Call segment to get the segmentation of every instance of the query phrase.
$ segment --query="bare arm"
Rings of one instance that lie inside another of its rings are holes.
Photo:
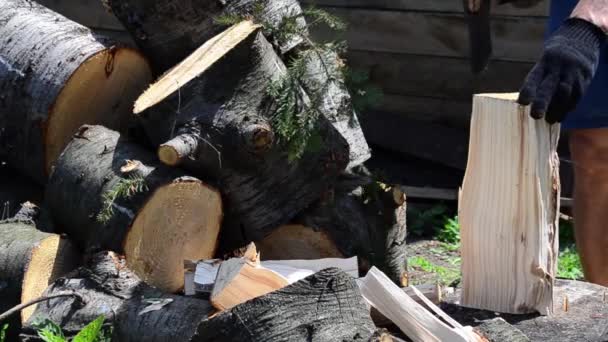
[[[608,34],[608,0],[580,0],[571,15],[572,18],[577,18],[582,19],[591,23],[595,25],[601,29],[604,33]]]

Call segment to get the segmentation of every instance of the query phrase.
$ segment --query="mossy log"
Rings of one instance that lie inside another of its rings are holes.
[[[30,319],[25,325],[21,336],[23,341],[38,341],[37,334],[32,324],[37,319],[48,319],[61,326],[67,337],[73,336],[89,323],[101,315],[105,316],[105,324],[112,327],[111,340],[119,342],[137,342],[141,341],[160,342],[188,342],[194,334],[199,323],[206,319],[213,309],[207,301],[168,294],[146,284],[126,266],[125,261],[112,252],[102,252],[93,256],[86,267],[81,268],[63,278],[59,279],[46,289],[44,296],[65,293],[77,293],[83,300],[76,297],[56,298],[40,304]]]
[[[356,175],[344,175],[333,190],[326,193],[321,199],[295,219],[302,229],[312,230],[317,235],[328,235],[344,257],[358,256],[362,275],[374,265],[384,272],[398,285],[407,286],[406,226],[406,206],[405,195],[397,188],[378,183],[367,177]],[[275,257],[280,257],[281,253],[275,253]],[[273,242],[267,241],[268,245]],[[313,235],[309,232],[307,236]]]
[[[302,28],[306,25],[299,2],[295,0],[230,0],[226,1],[208,0],[107,0],[113,13],[127,29],[146,56],[150,58],[158,75],[176,65],[207,41],[226,28],[219,18],[240,17],[255,17],[256,21],[263,22],[272,30],[280,27],[285,18],[293,18],[297,17],[296,24]],[[296,36],[286,41],[276,41],[277,46],[282,52],[286,52],[301,42]]]
[[[0,153],[10,165],[39,182],[44,183],[52,165],[77,128],[84,124],[101,124],[118,129],[126,128],[134,100],[151,80],[151,71],[146,59],[134,50],[118,46],[111,42],[95,35],[88,29],[32,1],[22,0],[4,0],[0,5]]]
[[[74,246],[66,239],[55,234],[44,233],[37,230],[30,220],[10,220],[0,221],[0,313],[22,302],[27,302],[40,296],[50,283],[77,267],[79,262],[79,256]],[[31,306],[21,311],[21,321],[11,320],[11,331],[15,331],[21,322],[25,322],[31,315],[36,306]]]
[[[219,181],[226,203],[226,217],[222,237],[222,249],[228,251],[264,237],[277,227],[287,222],[314,201],[331,185],[348,164],[349,150],[347,142],[327,119],[320,117],[315,128],[322,141],[317,149],[309,149],[298,159],[290,160],[287,147],[274,132],[273,123],[277,115],[277,102],[267,93],[271,83],[279,80],[286,75],[286,68],[262,33],[250,22],[243,22],[215,37],[149,88],[136,102],[135,112],[139,114],[146,131],[154,144],[159,146],[159,157],[166,165],[180,165],[197,176],[204,177],[211,176]],[[302,90],[302,105],[296,109],[303,111],[308,99]],[[220,59],[216,52],[221,49],[226,53]],[[218,60],[214,64],[208,60]]]
[[[164,290],[172,292],[179,290],[183,285],[183,260],[211,259],[215,253],[222,215],[222,204],[219,192],[197,179],[186,176],[179,170],[165,167],[156,161],[155,155],[122,137],[116,132],[100,126],[90,126],[84,125],[62,153],[50,178],[46,191],[48,205],[59,227],[65,232],[88,253],[107,249],[125,253],[130,268],[145,281]]]
[[[246,302],[201,323],[192,339],[193,342],[216,341],[254,341],[258,342],[271,341],[315,341],[319,342],[340,341],[368,341],[376,330],[354,278],[337,269],[331,268],[317,273],[282,289]]]

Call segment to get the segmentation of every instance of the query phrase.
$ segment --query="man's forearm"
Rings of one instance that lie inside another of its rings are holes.
[[[608,34],[608,0],[580,0],[570,17],[582,19],[591,23],[599,27],[604,33]],[[562,1],[560,0],[552,0],[555,1]]]

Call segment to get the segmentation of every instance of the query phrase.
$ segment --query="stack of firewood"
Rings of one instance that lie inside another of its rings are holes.
[[[61,324],[68,333],[75,333],[100,313],[113,323],[115,340],[214,340],[218,335],[251,341],[266,336],[270,323],[248,324],[224,334],[218,323],[247,316],[257,320],[265,309],[278,319],[285,313],[295,318],[272,331],[290,336],[318,336],[320,340],[369,339],[375,330],[354,279],[336,269],[320,272],[274,294],[275,305],[231,309],[215,322],[207,300],[183,297],[185,260],[226,259],[239,249],[255,241],[262,258],[278,260],[358,257],[361,276],[376,265],[396,283],[406,286],[405,229],[405,195],[396,188],[377,182],[362,165],[371,156],[344,80],[344,64],[335,45],[315,43],[308,35],[309,25],[322,21],[335,25],[325,13],[303,11],[297,0],[161,1],[129,0],[103,2],[130,33],[138,49],[122,46],[30,0],[0,0],[0,135],[2,220],[0,224],[0,310],[44,296],[61,295],[21,310],[24,337],[33,335],[32,321],[43,316]]]

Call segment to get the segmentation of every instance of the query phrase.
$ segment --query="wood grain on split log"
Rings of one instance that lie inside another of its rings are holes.
[[[176,0],[109,0],[108,2],[114,14],[129,31],[136,43],[151,60],[155,68],[155,72],[159,74],[176,65],[200,46],[226,28],[218,23],[216,19],[222,16],[230,16],[251,17],[257,15],[257,20],[261,21],[275,29],[279,27],[285,18],[301,15],[302,10],[297,0],[234,0],[226,1],[206,0],[198,1]],[[302,40],[295,37],[285,42],[279,42],[281,51],[286,52],[298,44]],[[304,18],[300,17],[296,22],[302,29],[306,24]],[[261,11],[255,8],[261,4]]]
[[[376,268],[372,268],[366,277],[360,281],[361,292],[367,301],[383,315],[392,321],[410,338],[416,342],[434,342],[451,341],[472,342],[477,341],[472,331],[466,329],[432,304],[419,293],[416,295],[432,310],[429,311],[411,298],[401,289],[397,286],[384,274]],[[435,313],[442,318],[436,317]]]
[[[40,232],[27,220],[8,220],[0,222],[0,313],[22,302],[26,302],[39,297],[51,282],[75,268],[79,262],[79,257],[77,251],[68,240],[57,235]],[[21,322],[26,321],[34,311],[35,305],[21,311]]]
[[[534,120],[529,115],[530,109],[516,104],[517,94],[485,94],[474,97],[469,158],[459,203],[459,219],[462,229],[462,305],[477,308],[507,313],[526,313],[538,311],[543,314],[551,314],[553,310],[553,284],[557,269],[558,241],[557,237],[559,206],[559,162],[556,151],[560,128],[556,125],[552,126],[541,120]]]
[[[254,298],[259,297],[268,293],[282,288],[288,285],[288,280],[276,272],[259,265],[259,260],[252,260],[244,257],[242,258],[234,258],[222,262],[218,270],[210,300],[212,305],[219,310],[226,310]]]
[[[113,326],[111,341],[131,342],[140,341],[163,342],[169,341],[180,342],[189,341],[196,330],[197,325],[211,313],[212,309],[207,301],[166,294],[146,284],[126,266],[125,262],[110,252],[102,252],[92,257],[87,268],[82,268],[55,282],[46,290],[45,295],[52,295],[58,293],[74,292],[85,298],[85,304],[74,298],[58,298],[39,304],[31,319],[26,323],[22,337],[24,341],[36,341],[36,331],[31,325],[38,318],[47,318],[60,325],[68,337],[74,335],[86,325],[101,315],[105,316],[105,324]]]
[[[319,148],[305,152],[300,159],[289,161],[286,145],[275,138],[271,123],[277,114],[277,105],[268,92],[270,85],[286,75],[286,67],[256,25],[250,22],[241,22],[215,37],[150,87],[136,102],[135,112],[140,114],[141,121],[153,143],[161,146],[159,153],[162,161],[170,165],[179,164],[196,176],[212,176],[220,182],[227,206],[226,220],[222,237],[222,249],[228,251],[264,237],[277,227],[286,223],[315,200],[330,186],[348,163],[348,144],[327,119],[321,116],[315,128],[322,140]],[[302,105],[297,110],[303,113],[308,99],[302,89]]]
[[[215,253],[222,215],[222,204],[219,192],[197,179],[185,176],[181,171],[160,165],[153,154],[121,137],[118,133],[99,126],[83,126],[62,153],[50,178],[46,193],[48,204],[59,226],[87,251],[109,249],[125,253],[129,266],[145,281],[167,291],[178,291],[183,285],[183,259],[195,260],[212,258]],[[118,188],[125,179],[140,179],[140,186],[146,188],[140,192],[134,191],[131,198],[117,198],[110,204],[105,196]],[[112,209],[110,218],[101,221],[99,215],[109,203]]]
[[[92,34],[90,30],[63,17],[32,1],[20,0],[7,0],[0,3],[0,36],[2,40],[0,47],[0,152],[12,166],[41,183],[45,181],[51,166],[78,127],[85,123],[92,124],[100,123],[118,129],[126,128],[130,110],[136,97],[151,80],[151,71],[145,59],[136,51],[118,46]]]
[[[193,338],[192,342],[213,341],[319,341],[368,341],[375,329],[364,301],[353,278],[336,269],[330,268],[317,273],[282,289],[244,303],[200,324],[196,334]]]
[[[298,216],[295,221],[312,230],[328,234],[341,253],[346,257],[358,256],[360,260],[360,265],[364,273],[372,266],[377,266],[390,276],[393,281],[402,286],[407,286],[407,260],[405,248],[406,244],[406,210],[405,195],[396,187],[383,187],[366,177],[344,175],[340,180],[333,191],[329,192],[326,196]]]

